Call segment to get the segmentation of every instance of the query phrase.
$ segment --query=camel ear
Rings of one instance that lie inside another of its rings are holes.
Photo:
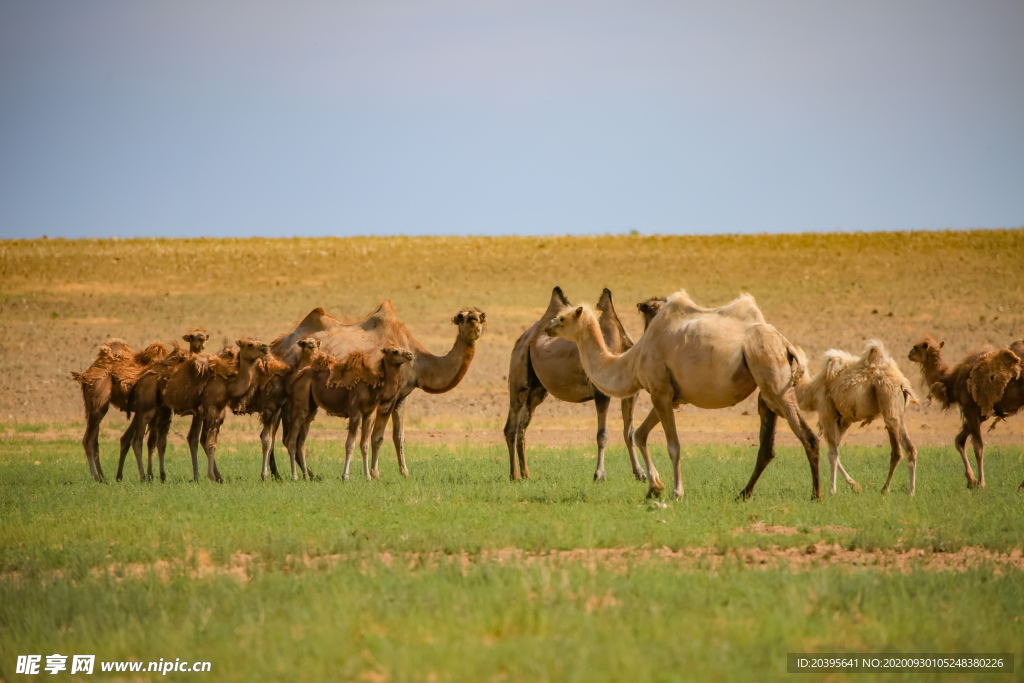
[[[486,322],[486,315],[484,312],[480,312],[480,321],[482,322]]]
[[[583,307],[578,307],[575,312],[575,316],[578,320],[581,316],[583,311]]]
[[[944,340],[940,342],[939,347],[940,349],[944,347]]]
[[[636,306],[637,310],[642,312],[643,310],[643,303],[637,303]]]
[[[242,340],[237,340],[236,339],[235,344],[240,348],[244,347],[244,341]]]
[[[461,311],[460,313],[453,317],[452,319],[452,323],[457,325],[461,324],[464,320],[464,315]]]
[[[187,342],[190,342],[191,340],[192,335],[191,334],[187,334],[183,336],[182,339]]]

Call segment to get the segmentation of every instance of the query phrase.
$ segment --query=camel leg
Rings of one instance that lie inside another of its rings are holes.
[[[91,474],[97,482],[103,482],[103,475],[100,463],[98,439],[101,423],[109,408],[109,404],[102,406],[93,412],[87,415],[87,426],[82,442],[90,469]]]
[[[171,425],[173,414],[171,410],[165,406],[161,406],[157,408],[157,413],[155,418],[157,434],[156,441],[156,445],[159,461],[160,481],[166,481],[165,462],[165,456],[168,436]]]
[[[607,414],[610,403],[610,397],[599,392],[595,392],[594,402],[597,411],[598,429],[596,438],[598,450],[597,459],[597,466],[594,476],[594,482],[606,481],[606,475],[604,465],[606,447],[609,439],[606,426],[607,422]]]
[[[521,409],[516,444],[516,450],[518,458],[520,476],[525,479],[530,479],[526,446],[526,431],[538,406],[544,401],[548,393],[546,389],[538,383],[531,390],[526,405]]]
[[[680,447],[673,411],[672,397],[671,393],[664,394],[652,395],[652,402],[665,431],[669,456],[672,462],[674,479],[673,498],[677,500],[681,499],[684,493],[681,476]]]
[[[208,410],[206,419],[203,422],[203,426],[201,434],[201,441],[203,448],[208,460],[208,471],[207,475],[210,480],[219,483],[223,483],[223,480],[216,466],[215,459],[219,430],[224,418],[223,413],[218,414],[216,410]]]
[[[828,445],[828,454],[831,471],[831,485],[830,494],[835,495],[837,488],[837,473],[841,473],[845,481],[855,493],[860,493],[862,489],[859,484],[850,477],[843,467],[840,461],[839,446],[842,442],[849,425],[839,421],[840,417],[831,415],[826,418],[833,424],[825,430],[825,438]]]
[[[516,461],[516,449],[518,441],[521,420],[520,413],[528,401],[529,393],[529,387],[524,387],[516,391],[510,390],[510,403],[506,423],[503,430],[509,454],[510,468],[510,478],[513,482],[519,479],[519,474]],[[520,394],[525,395],[527,400],[520,399]]]
[[[144,428],[143,424],[139,422],[140,418],[140,413],[136,412],[126,431],[123,433],[120,439],[120,448],[118,468],[116,478],[117,481],[121,481],[123,474],[123,468],[128,450],[132,448],[135,438],[135,432]],[[137,458],[142,481],[145,481],[145,473],[142,466],[141,455],[141,450]]]
[[[623,435],[630,460],[633,473],[637,481],[646,481],[647,477],[638,459],[636,451],[634,435],[634,415],[637,399],[637,395],[620,400],[620,404],[623,422]]]
[[[971,489],[976,487],[977,483],[972,467],[966,454],[965,448],[967,439],[971,432],[970,428],[965,420],[960,431],[955,438],[954,444],[958,453],[962,460],[965,470],[965,476],[967,479],[967,488]]]
[[[750,498],[757,482],[766,467],[775,458],[774,445],[778,415],[769,408],[762,395],[758,395],[758,411],[761,421],[759,439],[759,448],[754,470],[747,485],[741,492],[738,497],[745,500]]]
[[[915,495],[917,450],[910,438],[906,428],[905,423],[901,420],[896,430],[898,437],[903,449],[907,455],[907,461],[909,480],[909,495]]]
[[[153,457],[157,447],[157,442],[159,430],[158,422],[159,416],[158,411],[154,416],[153,420],[148,426],[147,451],[147,479],[153,481]]]
[[[777,403],[782,415],[787,421],[794,433],[801,442],[806,452],[812,476],[812,497],[817,500],[821,500],[821,492],[819,470],[820,455],[819,450],[819,439],[807,423],[799,410],[794,388],[790,387],[782,396],[778,397]]]
[[[273,444],[275,427],[279,413],[275,412],[270,419],[262,419],[262,427],[260,437],[262,452],[262,462],[261,479],[265,482],[269,480],[269,459]]]
[[[309,431],[309,426],[312,420],[310,418],[302,427],[298,435],[298,439],[296,451],[296,459],[303,475],[303,480],[311,479],[311,475],[307,466],[306,457],[306,450],[305,446]],[[315,415],[315,411],[310,411],[311,415]]]
[[[408,477],[409,471],[406,464],[404,450],[404,409],[408,395],[398,400],[392,413],[393,441],[396,449],[400,473],[404,477]]]
[[[370,475],[368,460],[370,433],[372,429],[372,419],[374,412],[371,410],[361,416],[360,424],[360,446],[364,469],[364,474],[369,481]],[[349,433],[350,441],[354,435],[353,425],[357,423],[354,418],[350,420]],[[351,449],[346,445],[347,455]]]
[[[358,424],[354,418],[349,418],[348,433],[345,448],[345,462],[342,477],[342,481],[348,481],[350,477],[350,464],[354,450],[354,446],[356,439],[356,431]],[[370,472],[366,471],[367,478],[370,478]]]
[[[643,422],[634,433],[636,445],[644,458],[647,471],[646,478],[649,484],[647,498],[660,496],[664,488],[649,451],[647,440],[650,432],[660,421],[657,411],[652,409]]]
[[[881,491],[883,495],[888,493],[894,473],[899,462],[902,458],[901,448],[896,434],[887,425],[887,431],[889,438],[891,448],[890,467],[887,480]]]
[[[282,433],[282,444],[288,444],[289,430],[291,424],[290,409],[290,401],[286,401],[279,411],[272,430],[272,436],[268,458],[270,471],[271,475],[276,479],[280,478],[276,464],[275,453],[275,440],[279,422]]]
[[[985,488],[985,481],[983,465],[984,451],[984,445],[981,428],[981,420],[969,420],[971,432],[971,440],[978,468],[978,473],[977,488]]]
[[[378,466],[379,460],[379,454],[383,441],[383,433],[386,427],[388,420],[391,416],[391,411],[383,406],[378,406],[374,422],[371,439],[371,448],[372,452],[371,461],[371,478],[380,478]]]
[[[203,427],[203,418],[198,414],[193,414],[192,421],[187,437],[187,441],[189,446],[193,471],[193,481],[199,482],[198,463],[198,451],[201,431]]]

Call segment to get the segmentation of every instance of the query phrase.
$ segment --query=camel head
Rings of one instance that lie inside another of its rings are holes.
[[[239,355],[241,360],[252,362],[262,358],[267,355],[270,349],[269,345],[250,338],[244,338],[236,341],[235,344],[239,347],[240,351]]]
[[[545,327],[546,334],[552,337],[559,337],[575,341],[583,327],[596,317],[594,311],[587,306],[580,306],[574,309],[570,308],[564,309],[554,318],[549,321]]]
[[[645,331],[653,319],[666,303],[666,299],[661,297],[655,297],[637,304],[637,308],[644,319]]]
[[[201,353],[204,349],[209,336],[204,328],[195,328],[181,338],[188,343],[192,354],[196,354]]]
[[[411,362],[414,358],[414,354],[408,350],[398,347],[390,346],[382,349],[384,357],[385,363],[395,366],[399,366],[406,363]]]
[[[486,317],[485,313],[474,308],[461,311],[452,318],[452,323],[459,326],[459,335],[470,342],[475,342],[481,337],[486,328]]]
[[[923,364],[928,360],[929,356],[937,356],[940,350],[944,345],[944,341],[939,341],[930,335],[926,335],[923,340],[913,346],[908,356],[909,361]]]
[[[303,359],[308,360],[317,354],[321,345],[321,340],[314,337],[308,337],[301,340],[297,343],[300,348]]]

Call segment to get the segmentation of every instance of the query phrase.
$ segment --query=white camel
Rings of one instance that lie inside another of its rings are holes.
[[[739,496],[748,498],[765,467],[774,457],[774,441],[777,417],[783,416],[805,449],[811,469],[813,496],[820,499],[819,441],[800,413],[793,385],[805,371],[792,345],[773,327],[766,323],[752,296],[746,294],[724,306],[710,309],[697,306],[683,290],[670,296],[635,346],[622,354],[609,354],[600,331],[596,312],[586,306],[564,309],[546,325],[548,334],[576,341],[587,376],[599,390],[612,397],[631,396],[642,388],[650,393],[654,408],[634,435],[648,468],[649,496],[659,496],[664,489],[646,446],[649,432],[659,421],[663,423],[674,470],[674,497],[683,496],[680,465],[680,450],[673,409],[683,403],[711,409],[734,406],[759,388],[758,409],[761,420],[760,446],[754,472]]]
[[[819,418],[819,430],[828,445],[828,453],[831,469],[831,493],[836,494],[837,469],[855,492],[860,493],[862,488],[846,472],[839,460],[839,448],[848,429],[858,421],[865,425],[881,415],[888,433],[891,447],[890,471],[881,493],[888,492],[896,467],[902,457],[901,448],[906,451],[909,476],[909,494],[914,495],[917,450],[910,439],[905,424],[905,411],[908,404],[916,401],[911,385],[885,350],[881,342],[870,339],[860,357],[835,349],[827,351],[822,369],[812,378],[803,377],[795,386],[800,408],[806,411],[817,411]],[[798,349],[802,362],[807,363],[802,349]]]

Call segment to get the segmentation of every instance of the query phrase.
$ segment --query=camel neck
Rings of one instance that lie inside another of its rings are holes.
[[[252,384],[256,374],[256,369],[254,363],[239,357],[238,373],[227,383],[227,389],[230,396],[236,398],[245,395]]]
[[[475,354],[475,341],[471,342],[466,340],[460,333],[451,350],[445,356],[436,356],[424,350],[419,351],[415,363],[415,372],[418,386],[426,392],[434,394],[444,393],[454,388],[462,379],[466,373]]]
[[[592,383],[603,393],[616,398],[624,398],[632,396],[641,388],[631,368],[630,357],[636,347],[622,354],[613,354],[607,349],[599,324],[595,318],[591,317],[584,321],[576,341],[585,371]]]
[[[937,382],[943,381],[949,376],[949,368],[943,361],[937,349],[935,352],[928,352],[926,359],[922,366],[923,373],[928,386],[930,386]]]

